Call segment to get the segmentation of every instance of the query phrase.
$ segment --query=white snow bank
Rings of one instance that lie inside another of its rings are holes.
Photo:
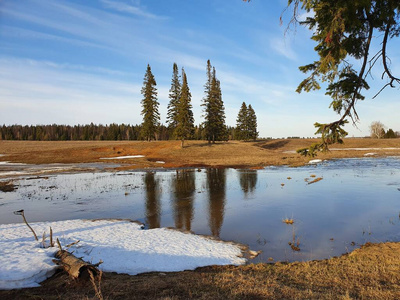
[[[156,163],[161,164],[165,164],[165,162],[163,161],[156,161]]]
[[[102,158],[99,159],[103,159],[108,160],[115,159],[123,159],[138,158],[142,158],[146,156],[142,155],[133,155],[131,156],[122,156],[116,157]]]
[[[247,261],[242,257],[239,246],[209,239],[204,237],[163,228],[159,229],[142,230],[140,225],[127,221],[118,221],[102,220],[98,221],[76,220],[34,223],[30,224],[40,237],[44,232],[49,233],[49,227],[52,226],[54,239],[59,238],[63,246],[78,240],[81,241],[69,249],[78,257],[82,257],[86,261],[96,263],[101,260],[105,262],[99,266],[102,270],[133,275],[140,273],[154,271],[179,271],[209,265],[243,264]],[[55,266],[52,260],[57,248],[40,249],[40,242],[35,241],[31,232],[24,223],[0,225],[0,289],[6,289],[34,287],[54,273]]]
[[[320,159],[313,159],[315,160],[311,160],[307,163],[311,164],[314,164],[322,162],[322,160]]]

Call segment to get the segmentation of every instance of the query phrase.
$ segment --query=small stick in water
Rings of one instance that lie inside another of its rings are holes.
[[[36,241],[38,241],[38,240],[37,236],[35,232],[32,228],[28,223],[24,215],[24,210],[20,210],[18,211],[14,211],[15,216],[16,215],[20,215],[22,216],[25,223],[29,228],[32,232],[34,236]]]

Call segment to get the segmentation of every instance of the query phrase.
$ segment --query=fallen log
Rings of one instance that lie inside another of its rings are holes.
[[[101,262],[97,264],[91,264],[86,262],[80,258],[78,258],[71,253],[65,250],[59,250],[55,255],[56,259],[52,261],[60,266],[74,279],[82,279],[86,280],[90,279],[90,272],[96,278],[100,273],[98,266]]]
[[[57,258],[52,261],[60,266],[74,279],[83,279],[85,280],[92,279],[95,277],[101,276],[101,272],[97,267],[104,261],[100,261],[98,264],[93,264],[86,262],[80,258],[77,257],[71,253],[65,250],[63,250],[59,241],[57,237],[57,243],[60,250],[56,252],[55,257]],[[79,241],[75,242],[70,245],[75,244],[79,242]]]

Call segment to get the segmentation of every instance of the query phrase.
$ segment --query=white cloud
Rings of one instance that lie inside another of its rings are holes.
[[[113,50],[113,48],[102,45],[96,43],[83,40],[76,38],[69,38],[47,33],[40,32],[32,30],[19,28],[11,26],[2,26],[4,36],[13,37],[17,36],[24,39],[33,39],[47,41],[53,41],[66,43],[77,46],[84,47],[91,47],[104,49],[109,50]]]
[[[2,122],[6,124],[17,124],[56,123],[65,124],[88,123],[92,122],[97,123],[140,123],[140,104],[141,96],[140,92],[141,86],[130,83],[125,80],[118,80],[113,77],[108,77],[109,72],[103,69],[96,73],[96,69],[90,69],[89,73],[84,71],[78,66],[65,66],[50,62],[45,62],[30,60],[12,60],[0,59],[0,91],[2,118]]]
[[[270,47],[277,53],[291,60],[297,60],[298,57],[296,52],[292,49],[290,40],[286,38],[287,39],[280,37],[278,38],[272,38],[270,41]]]
[[[107,0],[100,0],[100,2],[104,4],[107,7],[115,10],[121,12],[123,12],[142,17],[153,19],[157,19],[161,20],[168,19],[168,18],[164,16],[160,16],[147,12],[141,8],[137,6],[129,5],[125,3],[115,1]]]

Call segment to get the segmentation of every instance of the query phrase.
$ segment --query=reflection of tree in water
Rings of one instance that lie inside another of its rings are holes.
[[[211,231],[213,236],[219,237],[221,228],[223,223],[224,216],[225,202],[226,176],[225,169],[207,169],[207,178],[209,198],[209,223]]]
[[[179,229],[183,229],[184,228],[189,231],[191,230],[191,223],[193,216],[193,204],[195,188],[195,172],[188,170],[177,170],[176,175],[173,179],[172,187],[173,193],[173,206],[175,223],[175,227]]]
[[[160,212],[161,208],[160,203],[160,197],[159,184],[158,179],[155,178],[155,173],[151,172],[146,172],[144,179],[145,188],[146,196],[146,221],[149,225],[149,228],[160,228]]]
[[[257,177],[258,175],[257,170],[243,170],[239,171],[240,184],[243,191],[246,197],[248,193],[253,193],[256,187],[257,181]]]

